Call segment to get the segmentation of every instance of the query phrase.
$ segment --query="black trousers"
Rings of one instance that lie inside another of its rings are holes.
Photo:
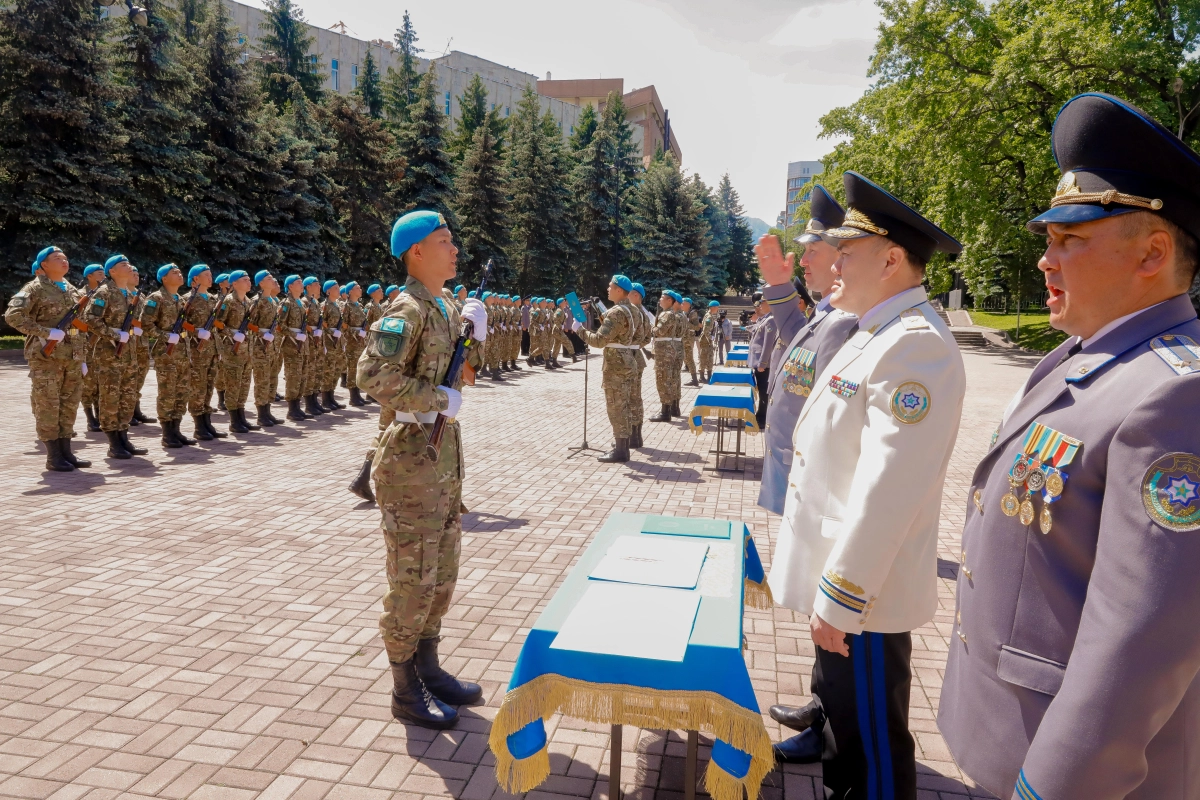
[[[530,349],[530,336],[528,330],[522,330],[521,339],[521,355],[529,355]]]
[[[764,428],[766,423],[766,419],[768,398],[767,396],[770,377],[770,369],[767,368],[760,371],[756,369],[753,374],[756,382],[758,394],[758,403],[755,416],[760,430]]]
[[[851,656],[845,657],[817,647],[811,687],[814,700],[822,706],[826,717],[826,752],[823,759],[823,777],[826,800],[913,800],[917,797],[916,780],[915,744],[908,726],[908,717],[911,680],[911,633],[867,633],[846,636]]]

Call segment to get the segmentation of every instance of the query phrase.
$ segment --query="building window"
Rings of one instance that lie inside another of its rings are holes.
[[[507,117],[510,115],[510,111],[509,107],[506,106],[504,110],[504,116]]]
[[[359,65],[355,64],[352,67],[352,89],[358,89]]]
[[[331,62],[331,77],[332,87],[334,91],[340,91],[339,82],[339,64],[338,60],[334,59]]]

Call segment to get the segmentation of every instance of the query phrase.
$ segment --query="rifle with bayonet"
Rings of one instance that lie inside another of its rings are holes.
[[[195,328],[186,322],[186,317],[198,292],[194,290],[189,295],[189,299],[179,314],[172,328],[171,332],[174,336],[178,337],[186,324],[194,333]],[[166,348],[166,355],[171,356],[178,340],[177,338],[175,343],[168,341]]]
[[[474,324],[469,320],[464,319],[451,361],[444,378],[440,386],[454,389],[458,383],[467,360],[467,351],[474,342]],[[440,448],[448,418],[439,411],[427,440],[426,453],[429,458],[436,462],[440,454]],[[493,260],[489,258],[483,269],[480,285],[474,297],[482,298],[490,272],[493,266]]]
[[[240,342],[235,336],[232,351],[235,356],[239,351],[240,345],[245,339],[246,334],[251,316],[257,305],[257,300],[253,303],[248,303],[248,307],[245,311],[242,321],[237,330],[242,336]]]
[[[128,334],[132,325],[133,318],[137,303],[136,294],[132,297],[127,297],[127,310],[120,330],[125,333]],[[122,354],[126,344],[128,343],[128,336],[125,341],[118,341],[115,350],[115,357],[119,358]]]
[[[87,324],[78,318],[88,302],[97,290],[93,288],[83,295],[64,315],[54,328],[62,331],[66,334],[68,326],[72,326],[84,333],[88,330]],[[47,357],[51,355],[57,345],[62,340],[48,340],[42,349],[42,354]]]
[[[216,321],[216,316],[223,305],[227,294],[220,294],[209,315],[205,323],[200,330],[211,333],[214,325],[218,324]],[[201,337],[198,346],[198,350],[203,349],[206,340]]]

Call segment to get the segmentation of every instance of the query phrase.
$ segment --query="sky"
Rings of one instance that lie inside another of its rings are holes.
[[[748,215],[773,224],[785,203],[787,162],[819,159],[832,149],[834,141],[819,138],[819,118],[830,109],[854,102],[868,86],[866,74],[880,18],[872,0],[568,0],[454,0],[450,2],[359,0],[296,0],[311,24],[326,28],[341,20],[358,39],[390,38],[408,8],[426,57],[435,57],[456,49],[545,78],[624,78],[626,92],[652,83],[669,112],[687,173],[696,172],[712,186],[728,171]]]

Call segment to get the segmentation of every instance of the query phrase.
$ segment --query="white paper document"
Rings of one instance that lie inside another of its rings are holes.
[[[684,658],[701,598],[698,592],[621,583],[592,582],[562,625],[550,648],[667,661],[681,662]]]
[[[616,582],[688,589],[695,588],[709,546],[706,542],[678,537],[632,536],[621,536],[614,541],[603,558],[589,574],[590,579]]]

